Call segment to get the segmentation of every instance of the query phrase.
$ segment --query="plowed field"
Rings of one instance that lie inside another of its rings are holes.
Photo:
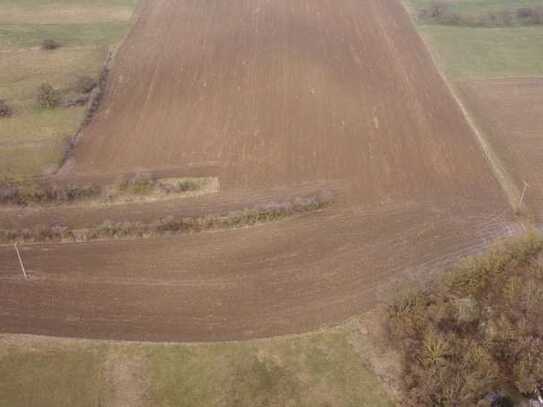
[[[24,210],[2,214],[2,224],[62,223],[80,226],[106,218],[117,221],[152,218],[174,212],[199,213],[250,202],[318,187],[336,193],[333,206],[270,224],[247,228],[147,240],[108,241],[79,244],[42,244],[23,247],[23,256],[33,278],[23,281],[13,247],[0,248],[0,324],[3,331],[75,336],[154,340],[219,340],[269,336],[308,330],[347,318],[388,298],[408,283],[422,280],[464,255],[477,252],[496,238],[517,232],[508,204],[470,128],[398,0],[235,0],[231,1],[185,0],[143,0],[138,21],[116,58],[102,108],[83,135],[70,165],[71,176],[104,177],[141,170],[183,173],[185,168],[206,168],[206,176],[218,176],[223,192],[172,208],[173,203],[88,211]]]
[[[485,80],[466,82],[461,85],[462,90],[465,98],[478,121],[488,135],[497,152],[511,170],[517,184],[522,187],[525,181],[528,185],[525,194],[525,202],[539,223],[543,223],[543,78],[525,78],[520,79]]]

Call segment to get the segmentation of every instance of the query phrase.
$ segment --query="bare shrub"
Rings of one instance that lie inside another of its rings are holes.
[[[539,6],[540,7],[525,7],[517,9],[516,14],[517,18],[522,22],[520,23],[538,25],[543,24],[543,7]]]
[[[55,89],[48,83],[43,83],[38,89],[36,98],[39,106],[43,108],[54,108],[59,106],[61,102],[61,92]]]
[[[531,8],[528,7],[518,8],[516,14],[517,14],[517,18],[522,19],[531,18],[533,15],[534,10]]]
[[[156,181],[151,174],[137,174],[133,176],[128,178],[121,182],[119,189],[124,192],[141,195],[149,194],[153,191],[156,185]]]
[[[0,118],[3,118],[12,116],[13,112],[13,111],[6,101],[2,99],[0,99]]]
[[[44,39],[41,44],[41,48],[45,50],[53,50],[57,49],[61,47],[61,44],[57,41],[53,39]]]
[[[195,191],[199,189],[201,185],[197,182],[193,180],[184,180],[182,181],[177,182],[176,186],[176,190],[179,192],[184,192]]]
[[[73,90],[76,92],[85,94],[89,93],[94,89],[95,89],[98,84],[97,80],[91,77],[87,76],[79,76],[73,86]]]
[[[439,20],[440,19],[444,17],[448,14],[449,14],[449,5],[444,1],[433,1],[428,9],[428,14],[426,15],[430,18]]]

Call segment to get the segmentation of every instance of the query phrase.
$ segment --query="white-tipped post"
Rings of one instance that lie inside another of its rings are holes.
[[[28,279],[28,275],[25,269],[24,265],[17,243],[14,244],[14,245],[18,258],[21,269],[22,272],[25,279]]]

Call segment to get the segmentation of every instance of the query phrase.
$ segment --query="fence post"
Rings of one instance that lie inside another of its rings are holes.
[[[14,245],[18,258],[19,262],[23,275],[25,279],[28,279],[28,275],[25,269],[24,265],[17,243],[14,243]]]

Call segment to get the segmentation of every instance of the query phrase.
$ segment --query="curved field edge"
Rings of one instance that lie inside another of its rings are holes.
[[[246,342],[186,345],[182,344],[135,343],[61,339],[20,335],[0,335],[0,402],[15,407],[25,406],[37,399],[43,407],[93,406],[115,407],[126,405],[141,407],[176,405],[191,407],[209,405],[229,407],[233,406],[286,405],[293,402],[295,406],[388,407],[393,405],[378,379],[367,364],[367,355],[359,350],[358,342],[362,340],[357,324],[349,323],[307,334]]]

